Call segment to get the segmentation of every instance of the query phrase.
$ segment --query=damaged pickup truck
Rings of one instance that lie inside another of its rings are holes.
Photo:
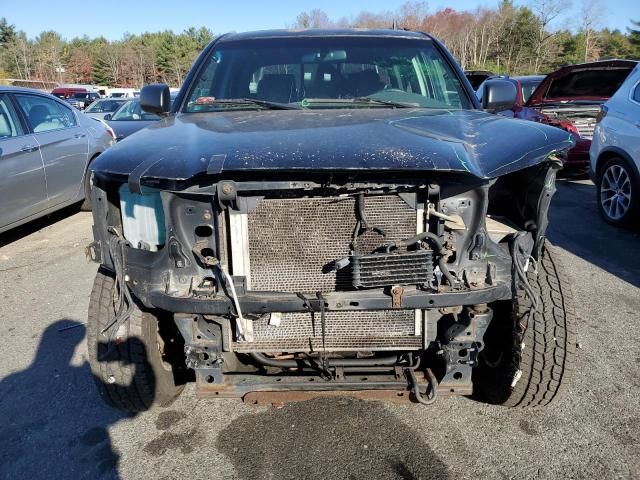
[[[309,30],[228,34],[215,39],[198,57],[169,112],[169,88],[163,84],[144,87],[140,102],[147,111],[165,118],[104,153],[92,165],[94,240],[87,252],[100,265],[91,297],[88,321],[90,364],[104,400],[116,407],[133,411],[170,403],[188,381],[195,381],[198,395],[215,398],[236,397],[254,403],[296,400],[318,395],[342,395],[432,403],[440,395],[472,395],[484,401],[511,406],[540,406],[553,401],[567,382],[575,349],[575,320],[571,294],[555,249],[544,239],[557,171],[574,141],[565,130],[483,113],[461,69],[440,42],[427,34],[391,30]],[[506,96],[498,84],[486,101],[498,103]]]

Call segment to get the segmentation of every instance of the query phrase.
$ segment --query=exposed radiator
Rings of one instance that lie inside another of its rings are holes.
[[[250,282],[252,290],[258,290],[313,293],[318,291],[327,292],[352,289],[351,269],[347,268],[337,272],[332,269],[334,261],[348,256],[353,232],[356,226],[355,199],[351,197],[332,197],[328,198],[294,199],[266,199],[260,202],[253,212],[248,215],[248,235],[250,263]],[[416,211],[396,195],[366,196],[365,213],[369,226],[378,226],[386,232],[386,240],[397,241],[416,235]],[[366,243],[384,243],[382,237],[374,239],[367,235]]]
[[[315,297],[315,292],[329,292],[354,289],[352,268],[348,267],[335,271],[333,261],[349,256],[352,237],[357,221],[355,197],[350,196],[294,199],[263,199],[247,217],[248,271],[249,282],[251,291],[276,291],[302,293]],[[422,349],[422,337],[419,324],[416,331],[416,311],[400,310],[326,312],[325,349],[329,351],[387,350]],[[234,351],[291,352],[323,350],[320,313],[283,313],[278,325],[270,325],[268,315],[253,322],[254,342],[238,342],[233,345]],[[417,231],[417,211],[396,195],[366,196],[364,212],[369,227],[377,227],[385,232],[385,237],[371,230],[358,239],[358,250],[371,251],[388,241],[398,241],[415,236]]]
[[[394,310],[343,312],[326,312],[325,347],[327,351],[392,350],[421,348],[422,341],[420,336],[416,336],[414,311]],[[277,352],[323,351],[321,318],[319,313],[284,313],[281,318],[279,325],[269,325],[269,315],[254,321],[254,342],[239,342],[234,345],[234,351],[250,351]]]

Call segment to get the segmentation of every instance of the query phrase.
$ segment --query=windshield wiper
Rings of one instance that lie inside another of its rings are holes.
[[[256,105],[267,109],[280,110],[297,110],[302,108],[298,106],[289,104],[249,98],[232,98],[230,99],[216,99],[208,103],[202,103],[201,106],[225,104],[234,105]]]
[[[415,103],[410,103],[400,102],[389,100],[385,100],[372,97],[356,97],[352,99],[353,103],[373,103],[377,104],[390,106],[396,108],[417,108],[420,106]]]
[[[312,104],[321,105],[342,105],[346,104],[350,105],[359,104],[365,104],[379,106],[386,106],[394,108],[419,108],[420,106],[414,103],[407,103],[381,99],[370,97],[355,97],[353,98],[306,98],[302,101],[302,105],[304,106]]]

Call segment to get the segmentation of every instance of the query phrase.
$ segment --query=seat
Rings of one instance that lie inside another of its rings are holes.
[[[319,64],[311,89],[308,96],[312,98],[337,98],[341,81],[340,77],[336,68],[330,64]]]
[[[33,131],[39,131],[38,126],[46,122],[49,114],[49,111],[47,107],[43,105],[35,105],[30,108],[28,116],[32,127]]]
[[[288,103],[296,100],[296,86],[295,77],[291,74],[265,74],[258,83],[256,95],[258,99],[282,103]]]
[[[379,75],[373,70],[363,70],[363,71],[354,73],[350,75],[350,82],[352,86],[354,95],[356,97],[362,97],[370,95],[384,89],[385,85],[380,79]]]
[[[11,137],[12,135],[12,130],[11,125],[8,119],[6,114],[4,112],[0,112],[0,138]]]

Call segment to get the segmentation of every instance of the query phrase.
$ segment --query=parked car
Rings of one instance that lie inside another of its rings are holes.
[[[540,83],[544,80],[545,76],[543,75],[532,75],[528,76],[516,76],[512,77],[506,76],[498,76],[490,77],[481,84],[477,89],[476,95],[481,103],[486,81],[497,78],[506,80],[513,83],[516,89],[516,100],[510,110],[502,111],[500,113],[506,116],[511,116],[508,112],[512,112],[514,116],[526,103]]]
[[[71,106],[79,110],[82,110],[83,106],[83,101],[79,99],[77,99],[72,96],[71,97],[67,97],[63,100]]]
[[[607,60],[564,67],[548,75],[541,83],[522,108],[515,107],[517,92],[503,106],[497,113],[516,118],[538,122],[558,127],[570,133],[576,141],[576,146],[571,150],[565,163],[565,169],[581,172],[587,170],[589,163],[589,150],[597,116],[600,111],[600,106],[614,94],[638,62],[627,60]],[[506,80],[494,80],[494,82],[502,82]]]
[[[133,88],[111,88],[107,89],[108,97],[111,98],[117,98],[130,99],[135,97],[139,95],[139,91]]]
[[[79,87],[60,87],[54,88],[51,92],[51,94],[63,100],[72,97],[76,93],[86,93],[88,89]]]
[[[602,106],[595,128],[590,150],[590,174],[597,188],[597,199],[600,210],[605,220],[613,225],[640,225],[640,65],[637,65],[614,95]]]
[[[102,99],[98,99],[96,100],[84,110],[85,115],[90,117],[104,120],[108,114],[112,114],[125,103],[126,103],[126,99],[120,99],[104,98]]]
[[[492,77],[496,74],[490,71],[478,70],[472,71],[465,71],[465,74],[471,85],[474,90],[477,90],[480,85],[488,78]]]
[[[71,103],[72,105],[80,110],[83,110],[96,100],[100,98],[99,92],[76,92],[67,101]],[[77,102],[77,106],[73,103],[71,101]]]
[[[397,30],[316,30],[233,33],[216,38],[199,56],[171,108],[168,85],[144,86],[139,101],[145,111],[164,118],[106,151],[93,165],[94,241],[87,250],[100,266],[89,305],[87,336],[91,369],[105,400],[122,409],[142,410],[155,403],[167,405],[179,394],[190,370],[200,395],[243,398],[248,401],[273,401],[294,390],[310,396],[322,391],[375,391],[430,404],[441,394],[477,395],[488,401],[509,406],[541,406],[553,401],[567,382],[575,349],[575,320],[570,290],[556,251],[544,238],[556,172],[574,139],[558,128],[531,125],[483,112],[460,67],[439,40],[422,33]]]
[[[102,124],[86,117],[56,97],[36,90],[1,86],[0,91],[0,233],[69,205],[87,199],[85,207],[89,207],[88,194],[90,190],[88,168],[98,155],[106,150],[113,141]]]
[[[127,101],[116,111],[112,114],[105,115],[104,119],[114,131],[116,135],[116,141],[120,141],[132,134],[158,121],[161,117],[155,114],[146,112],[140,107],[140,98],[136,98]]]

